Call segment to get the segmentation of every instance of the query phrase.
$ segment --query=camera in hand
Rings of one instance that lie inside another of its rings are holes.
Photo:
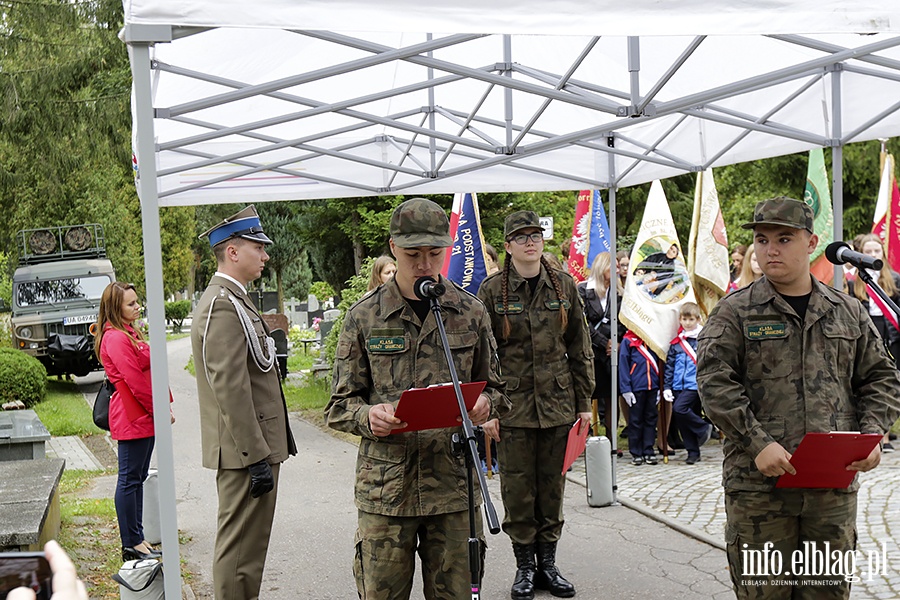
[[[52,594],[51,584],[52,574],[49,564],[43,552],[13,552],[11,553],[0,553],[0,600],[5,600],[9,592],[19,587],[25,587],[34,591],[38,600],[49,600]]]

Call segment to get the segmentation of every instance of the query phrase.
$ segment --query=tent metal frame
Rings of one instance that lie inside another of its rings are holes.
[[[199,159],[157,172],[158,177],[220,164],[243,167],[234,172],[161,192],[158,196],[164,206],[180,193],[267,171],[340,185],[360,195],[395,194],[467,173],[504,165],[550,175],[572,186],[615,187],[644,160],[682,172],[697,172],[708,168],[752,132],[795,140],[814,146],[835,147],[856,139],[875,123],[900,109],[900,102],[888,107],[855,130],[827,136],[778,123],[776,114],[820,80],[843,69],[862,75],[900,82],[900,61],[878,56],[877,52],[900,45],[900,35],[847,49],[797,34],[770,36],[786,44],[820,50],[824,56],[694,94],[663,101],[657,100],[661,91],[707,37],[695,36],[645,94],[640,91],[640,37],[627,38],[630,89],[615,89],[572,77],[600,38],[592,37],[563,73],[551,73],[513,62],[510,36],[504,36],[504,61],[476,68],[433,58],[432,52],[487,37],[481,34],[450,35],[407,46],[391,47],[336,32],[293,30],[296,34],[371,53],[366,57],[255,85],[207,74],[153,60],[150,68],[231,89],[176,106],[154,107],[154,117],[194,125],[207,131],[158,144],[156,152],[173,152]],[[289,93],[284,89],[395,61],[405,61],[428,68],[428,77],[411,85],[374,91],[335,102],[326,102]],[[354,107],[423,90],[430,91],[465,78],[485,83],[483,95],[469,109],[436,105],[381,116]],[[559,170],[553,171],[532,166],[525,159],[572,145],[633,160],[615,176],[604,182]],[[687,120],[693,119],[729,125],[739,130],[732,141],[702,162],[672,155],[659,147]],[[190,113],[255,96],[266,96],[301,108],[280,116],[230,126],[192,117]],[[610,117],[607,123],[575,131],[555,132],[536,129],[538,119],[552,102],[572,104]],[[798,86],[776,106],[753,115],[738,112],[716,104],[724,99],[792,82]],[[293,139],[282,139],[259,130],[330,113],[354,119],[358,123]],[[388,184],[381,187],[315,173],[315,160],[325,156],[384,171]],[[629,127],[671,115],[681,118],[652,144],[640,143],[627,134]],[[218,156],[191,149],[196,144],[230,137],[238,136],[260,143],[254,149]],[[540,108],[523,123],[512,122],[512,91],[529,94],[541,100]],[[504,92],[507,105],[505,123],[478,114],[488,95],[499,86]],[[330,149],[324,142],[333,137],[369,128],[379,130],[365,141]],[[401,155],[398,161],[375,160],[356,153],[365,145],[390,146]],[[296,150],[296,154],[279,162],[252,159],[256,156],[285,148]],[[477,127],[478,122],[505,131],[504,141]],[[163,37],[173,38],[207,30],[182,30]],[[412,153],[427,143],[428,161]],[[450,156],[464,164],[451,168],[443,168]],[[878,66],[881,71],[847,63],[852,60]],[[304,171],[288,167],[302,160]],[[626,149],[621,142],[637,147],[637,151]]]
[[[559,189],[608,188],[611,230],[615,244],[616,220],[615,195],[625,177],[646,160],[682,172],[700,172],[713,164],[752,133],[798,140],[808,145],[833,148],[833,191],[836,240],[842,231],[842,145],[863,136],[869,127],[900,109],[900,100],[850,132],[841,130],[842,71],[900,82],[900,61],[878,56],[879,51],[900,46],[900,35],[849,49],[801,35],[768,36],[789,45],[820,50],[822,57],[682,97],[661,101],[660,93],[707,38],[695,36],[647,91],[640,91],[640,37],[627,37],[629,89],[614,89],[572,77],[600,38],[592,38],[562,73],[551,73],[514,62],[510,35],[503,35],[503,61],[475,68],[434,58],[432,52],[485,37],[479,34],[437,37],[405,47],[390,47],[336,32],[296,30],[292,33],[368,52],[371,56],[256,85],[206,74],[151,59],[152,46],[203,32],[207,29],[131,24],[123,29],[123,39],[130,49],[134,84],[136,148],[141,173],[137,183],[141,200],[151,339],[165,339],[159,207],[176,203],[180,193],[265,171],[345,186],[348,195],[396,194],[444,180],[450,187],[455,176],[499,166],[524,170],[558,179]],[[168,417],[168,382],[165,344],[153,344],[151,354],[160,485],[161,529],[166,563],[176,565],[165,580],[167,597],[179,597],[180,588],[172,432]],[[427,77],[411,85],[375,91],[331,103],[288,93],[287,88],[394,61],[406,61],[426,68]],[[701,162],[672,154],[659,146],[691,119],[728,124],[737,130],[731,141]],[[815,84],[830,79],[833,120],[830,137],[778,123],[777,114]],[[301,107],[288,115],[229,126],[190,115],[200,110],[252,96],[264,96]],[[531,165],[527,158],[576,145],[607,156],[610,176],[607,181]],[[152,106],[154,77],[162,71],[231,89],[196,101],[168,107]],[[605,115],[603,124],[569,132],[546,131],[536,127],[539,118],[553,102],[572,104]],[[354,119],[357,123],[292,139],[282,139],[260,129],[331,113]],[[326,156],[384,171],[387,184],[381,187],[316,173],[315,161]],[[787,83],[797,84],[775,105],[747,115],[718,104],[727,98]],[[435,105],[434,92],[438,87],[465,79],[484,82],[484,93],[468,109]],[[157,178],[187,170],[223,164],[240,167],[238,171],[159,193]],[[420,90],[428,90],[429,105],[384,116],[369,113],[354,107]],[[257,148],[219,156],[190,147],[197,143],[237,135],[261,144]],[[205,133],[156,144],[153,119],[167,119],[200,127]],[[630,127],[672,115],[678,118],[649,145],[628,134]],[[540,100],[539,108],[524,122],[513,122],[513,91],[532,95]],[[506,112],[502,121],[478,114],[486,98],[496,88],[502,89]],[[353,152],[366,145],[389,147],[401,154],[399,161],[375,160]],[[329,148],[328,138],[371,127],[379,130],[363,141]],[[175,152],[191,160],[182,166],[156,171],[156,153]],[[275,150],[293,149],[297,152],[285,160],[269,163],[254,157]],[[479,125],[503,131],[502,141]],[[450,156],[463,166],[444,167]],[[303,172],[290,167],[303,160]],[[427,161],[412,150],[427,151]],[[450,124],[452,133],[437,126]],[[630,159],[624,167],[616,159]]]

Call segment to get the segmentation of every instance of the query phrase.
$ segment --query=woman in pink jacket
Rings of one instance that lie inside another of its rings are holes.
[[[132,326],[140,316],[141,309],[134,286],[124,282],[113,282],[105,290],[101,299],[98,318],[98,332],[95,338],[95,352],[103,365],[107,376],[116,389],[110,401],[109,418],[111,437],[118,441],[118,459],[119,469],[115,497],[115,503],[122,544],[123,561],[160,557],[162,555],[144,540],[142,524],[143,500],[143,483],[147,476],[154,444],[154,430],[149,347],[140,331]]]

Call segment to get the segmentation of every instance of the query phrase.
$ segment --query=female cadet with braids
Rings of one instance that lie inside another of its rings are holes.
[[[568,432],[578,418],[582,428],[590,427],[590,396],[594,388],[593,355],[581,301],[572,278],[564,272],[552,269],[542,257],[543,239],[538,216],[532,211],[518,211],[506,218],[504,229],[506,256],[503,270],[484,281],[478,294],[491,316],[492,329],[497,340],[500,364],[512,408],[499,422],[495,419],[484,424],[485,434],[498,441],[501,469],[501,489],[505,513],[502,527],[511,540],[517,565],[511,596],[515,600],[532,599],[535,589],[546,589],[559,598],[575,596],[575,587],[561,575],[555,564],[555,553],[564,522],[562,507],[565,480],[562,471]]]

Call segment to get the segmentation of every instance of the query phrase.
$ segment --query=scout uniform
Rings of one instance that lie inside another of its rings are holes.
[[[335,357],[331,399],[324,412],[329,427],[360,436],[354,500],[359,511],[353,567],[360,597],[369,600],[409,598],[417,553],[421,556],[425,598],[459,599],[471,593],[467,566],[468,506],[464,457],[452,453],[451,438],[458,428],[425,430],[378,437],[370,431],[369,407],[383,403],[396,404],[403,390],[450,382],[450,374],[433,311],[422,322],[402,294],[395,278],[362,298],[346,314]],[[493,418],[504,413],[508,405],[498,371],[496,347],[485,308],[477,298],[443,279],[448,291],[441,297],[442,317],[460,382],[485,381]],[[442,248],[450,245],[448,217],[437,204],[423,199],[412,199],[400,205],[392,215],[390,230],[395,246],[402,248]],[[483,546],[480,514],[475,516]],[[476,483],[476,501],[481,500]]]
[[[529,563],[533,570],[535,554],[552,564],[564,521],[562,508],[565,480],[562,470],[568,433],[579,413],[590,412],[590,400],[594,387],[593,355],[581,299],[572,277],[561,271],[554,271],[556,285],[546,265],[542,265],[534,293],[507,256],[506,268],[483,281],[478,295],[488,309],[498,342],[498,353],[512,408],[500,421],[499,461],[502,466],[501,489],[505,511],[503,529],[511,539],[518,564]],[[539,218],[533,211],[518,211],[506,219],[504,235],[507,240],[523,229],[540,228]],[[560,317],[560,307],[567,313],[567,327],[563,330]],[[504,319],[509,323],[509,336],[503,340]],[[504,299],[504,277],[508,280]]]
[[[720,300],[699,337],[697,379],[702,403],[708,417],[725,433],[723,479],[726,495],[726,544],[731,576],[739,598],[791,598],[792,585],[743,585],[741,579],[767,579],[747,572],[741,556],[771,541],[788,565],[793,552],[805,541],[816,542],[821,551],[827,541],[831,549],[843,552],[855,549],[857,478],[848,489],[775,489],[778,477],[765,477],[753,461],[766,446],[775,441],[792,454],[807,432],[852,431],[883,434],[900,413],[897,397],[900,377],[886,354],[869,317],[858,301],[814,279],[804,320],[764,276],[752,284]],[[797,200],[778,198],[757,203],[753,222],[744,226],[777,225],[813,232],[813,213],[809,206]],[[793,597],[812,598],[848,598],[850,584],[839,576],[835,586],[800,585]]]
[[[203,467],[217,470],[218,523],[213,570],[215,593],[217,600],[244,600],[258,598],[275,509],[279,464],[297,452],[288,422],[286,405],[281,390],[273,341],[242,283],[217,272],[199,301],[193,316],[191,336],[199,398]],[[264,233],[255,209],[250,206],[204,233],[213,247],[236,237],[267,245],[273,243]],[[258,497],[250,496],[254,469],[265,470],[265,464],[270,465],[273,490]]]

